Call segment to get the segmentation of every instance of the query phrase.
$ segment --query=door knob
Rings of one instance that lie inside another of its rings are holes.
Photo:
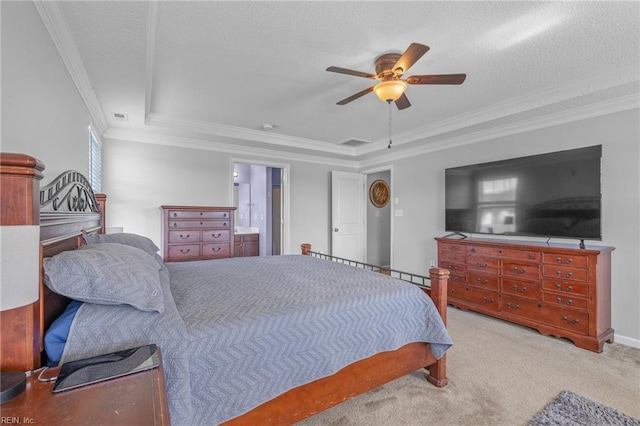
[[[338,232],[340,230],[338,228],[334,228],[334,232]]]

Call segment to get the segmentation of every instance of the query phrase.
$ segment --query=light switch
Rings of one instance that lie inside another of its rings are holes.
[[[399,197],[395,197],[395,200],[394,201],[397,206],[399,203]]]
[[[395,216],[398,217],[402,217],[403,215],[403,210],[401,209],[396,209],[395,212]]]

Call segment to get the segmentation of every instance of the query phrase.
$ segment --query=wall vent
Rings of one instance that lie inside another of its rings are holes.
[[[350,138],[342,141],[338,142],[339,145],[344,145],[348,146],[355,147],[361,146],[366,144],[371,143],[371,141],[355,138]]]
[[[113,119],[117,121],[129,122],[128,121],[128,115],[123,113],[113,113]]]

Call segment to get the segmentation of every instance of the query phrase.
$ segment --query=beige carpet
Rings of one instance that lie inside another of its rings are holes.
[[[536,331],[482,315],[448,308],[448,327],[454,343],[447,356],[449,386],[440,389],[426,383],[423,372],[413,373],[299,423],[304,426],[327,425],[525,425],[532,417],[563,390],[569,390],[640,419],[640,350],[617,344],[606,344],[603,353],[599,354],[577,348],[568,341],[541,335]]]

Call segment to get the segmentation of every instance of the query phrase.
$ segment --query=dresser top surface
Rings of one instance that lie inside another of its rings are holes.
[[[464,238],[458,237],[454,238],[436,237],[435,240],[445,243],[460,244],[468,245],[479,244],[491,246],[499,246],[503,247],[508,246],[515,249],[544,249],[549,251],[558,250],[568,250],[566,249],[579,250],[587,254],[596,252],[601,253],[612,252],[615,247],[587,244],[585,248],[581,249],[577,240],[575,243],[552,243],[545,241],[513,240],[507,239],[481,238],[474,237]]]

